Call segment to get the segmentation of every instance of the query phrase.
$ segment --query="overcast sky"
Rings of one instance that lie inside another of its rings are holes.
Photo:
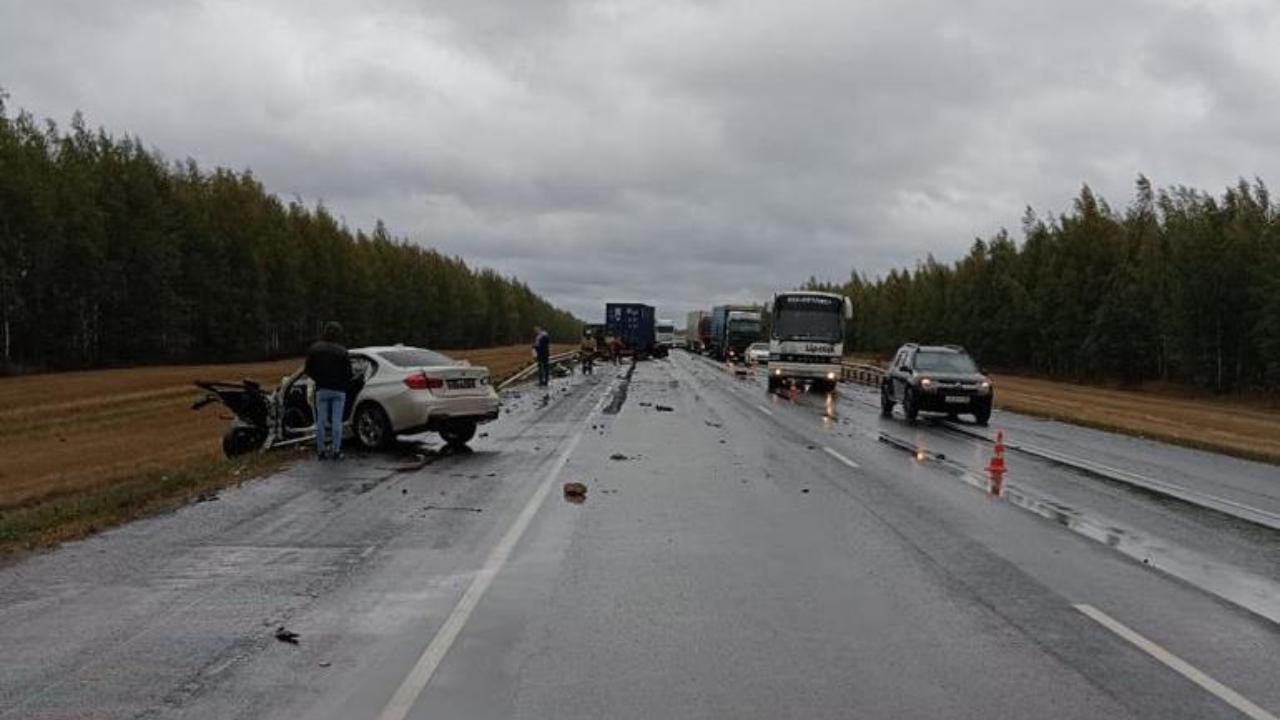
[[[64,122],[79,108],[91,124],[138,135],[168,157],[251,170],[276,194],[322,202],[356,228],[384,219],[393,233],[520,277],[555,303],[595,320],[609,299],[651,301],[673,318],[717,302],[760,299],[809,278],[844,279],[852,268],[877,275],[932,253],[945,261],[961,256],[975,237],[1018,226],[1024,207],[1061,212],[1086,181],[1118,207],[1128,203],[1136,175],[1144,171],[1157,185],[1188,184],[1217,192],[1240,176],[1276,180],[1280,153],[1280,2],[1155,0],[946,0],[695,2],[562,2],[558,0],[333,1],[9,0],[0,3],[0,81],[12,106]]]

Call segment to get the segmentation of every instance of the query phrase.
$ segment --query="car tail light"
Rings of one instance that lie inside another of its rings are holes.
[[[431,377],[422,372],[404,377],[403,383],[411,389],[419,390],[426,389],[437,389],[444,386],[444,380],[439,378]]]

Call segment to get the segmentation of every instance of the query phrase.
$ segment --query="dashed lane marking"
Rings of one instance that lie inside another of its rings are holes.
[[[823,449],[826,453],[842,463],[852,468],[860,468],[859,464],[835,450],[829,447],[824,446]]]
[[[1277,720],[1276,716],[1193,666],[1100,610],[1088,604],[1077,604],[1073,606],[1080,612],[1153,657],[1253,720]]]
[[[763,413],[772,416],[774,413],[769,409],[760,405],[756,405],[757,409]]]

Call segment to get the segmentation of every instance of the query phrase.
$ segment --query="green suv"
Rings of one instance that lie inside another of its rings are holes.
[[[900,348],[885,373],[881,385],[881,407],[883,416],[890,417],[895,404],[900,403],[908,421],[914,422],[920,412],[944,413],[953,419],[962,414],[971,414],[979,425],[984,425],[989,421],[993,400],[992,384],[962,347],[954,345],[936,346],[925,346],[909,343]]]

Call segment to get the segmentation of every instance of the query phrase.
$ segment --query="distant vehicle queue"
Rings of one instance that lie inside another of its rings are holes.
[[[726,304],[687,313],[682,346],[686,351],[734,364],[767,366],[767,384],[770,392],[786,387],[801,387],[826,392],[834,390],[842,377],[847,322],[852,319],[852,303],[846,296],[818,291],[777,292],[770,301],[762,305]],[[935,347],[909,344],[901,349],[881,381],[882,412],[890,416],[895,405],[901,403],[905,417],[913,422],[921,411],[943,413],[951,417],[970,413],[979,425],[987,422],[992,410],[992,389],[990,381],[961,347],[953,345]],[[678,341],[673,321],[655,318],[654,307],[639,303],[607,303],[605,311],[606,323],[584,326],[582,350],[585,358],[665,357]]]

